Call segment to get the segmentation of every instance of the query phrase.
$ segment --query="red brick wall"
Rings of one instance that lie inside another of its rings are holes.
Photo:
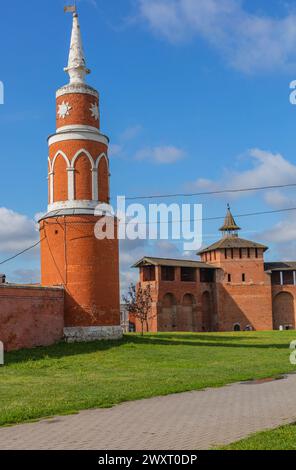
[[[6,351],[50,345],[61,340],[63,336],[64,318],[64,293],[63,289],[57,288],[48,288],[25,286],[13,286],[5,285],[0,287],[0,339],[4,344]]]
[[[85,154],[81,154],[78,158],[75,163],[75,182],[74,186],[75,190],[75,200],[92,200],[92,179],[91,164],[89,158]]]
[[[255,249],[251,248],[248,255],[248,250],[242,249],[242,258],[239,258],[239,249],[229,250],[226,259],[224,255],[224,251],[219,252],[219,262],[216,264],[221,268],[218,274],[216,295],[217,297],[217,304],[218,326],[219,331],[232,331],[236,323],[240,325],[241,330],[249,326],[256,330],[273,330],[271,287],[270,278],[264,271],[264,267],[263,250],[258,250],[258,258],[256,255]],[[228,277],[230,274],[230,282]]]
[[[271,290],[270,286],[254,284],[250,285],[219,284],[217,293],[218,297],[218,309],[219,331],[232,331],[237,322],[240,326],[242,331],[249,325],[256,330],[273,330],[272,311]]]
[[[272,288],[273,310],[273,315],[274,329],[279,329],[280,326],[290,325],[295,328],[296,324],[296,306],[295,302],[296,294],[296,286],[292,285],[273,285]]]
[[[215,312],[216,308],[215,285],[206,283],[200,283],[200,273],[197,269],[197,277],[195,282],[181,282],[181,271],[179,267],[175,267],[175,281],[161,281],[161,266],[156,266],[156,281],[150,282],[152,295],[152,307],[149,320],[149,332],[166,331],[204,331],[203,318],[203,294],[208,291],[212,307],[212,323],[211,328],[215,329],[216,323]],[[166,300],[166,294],[171,294],[174,298],[174,303],[170,312]],[[143,273],[140,269],[140,281],[144,288],[149,282],[143,282]],[[140,331],[141,327],[140,322],[136,321],[136,331]],[[188,305],[189,296],[193,299],[192,306]]]
[[[50,218],[43,220],[40,224],[41,250],[41,281],[44,286],[64,285],[65,289],[65,326],[69,327],[88,326],[105,326],[120,325],[119,263],[119,248],[116,232],[115,239],[108,239],[98,240],[95,236],[95,224],[99,221],[100,217],[78,215],[64,217]]]
[[[62,155],[58,155],[55,162],[54,175],[54,196],[53,198],[54,202],[59,201],[64,201],[68,199],[68,183],[67,164],[65,160]]]
[[[90,110],[92,104],[99,105],[98,98],[94,96],[88,94],[82,93],[77,93],[69,94],[71,93],[59,96],[56,101],[57,105],[57,119],[56,124],[57,128],[70,125],[86,125],[98,128],[100,127],[100,122],[93,117]],[[63,102],[68,103],[71,107],[69,115],[64,118],[59,118],[58,111],[59,107]]]
[[[249,325],[256,330],[273,330],[272,295],[270,277],[264,273],[263,257],[254,258],[220,260],[220,269],[216,269],[216,283],[200,283],[200,273],[197,269],[197,277],[195,282],[182,282],[180,276],[180,268],[175,268],[175,281],[161,281],[160,267],[156,267],[156,280],[151,282],[153,302],[149,324],[150,331],[233,331],[235,324],[239,324],[242,331]],[[191,308],[188,304],[189,296],[193,296],[194,300]],[[143,275],[140,269],[140,281],[144,286]],[[170,294],[172,301],[170,306],[166,295]],[[140,331],[140,324],[136,322],[137,331]],[[242,281],[242,273],[245,273],[245,282]],[[228,274],[231,274],[231,282],[228,282]]]

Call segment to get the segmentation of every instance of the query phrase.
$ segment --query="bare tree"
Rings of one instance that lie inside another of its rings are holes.
[[[140,321],[141,325],[141,329],[142,337],[144,334],[144,324],[146,327],[146,331],[149,332],[149,317],[152,303],[151,288],[150,284],[148,284],[143,288],[140,284],[138,287],[132,283],[131,283],[129,287],[127,295],[123,295],[123,300],[126,305],[129,312],[134,315],[135,318]]]

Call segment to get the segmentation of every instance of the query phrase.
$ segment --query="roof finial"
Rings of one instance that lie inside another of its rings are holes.
[[[89,74],[90,70],[86,67],[86,63],[83,48],[80,28],[77,11],[76,0],[74,5],[65,7],[65,12],[69,12],[73,13],[73,22],[71,38],[69,58],[68,62],[68,66],[64,70],[70,75],[70,84],[76,83],[81,84],[85,84],[85,75]]]
[[[236,223],[230,209],[230,205],[228,202],[227,207],[227,213],[225,219],[224,224],[219,230],[224,233],[222,234],[225,236],[238,236],[237,232],[242,229],[236,224]]]

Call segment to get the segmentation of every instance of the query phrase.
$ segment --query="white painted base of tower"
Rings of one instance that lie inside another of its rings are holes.
[[[96,326],[92,327],[68,327],[64,328],[64,335],[65,341],[69,343],[82,342],[89,342],[101,340],[112,340],[121,339],[123,335],[123,330],[121,326]]]

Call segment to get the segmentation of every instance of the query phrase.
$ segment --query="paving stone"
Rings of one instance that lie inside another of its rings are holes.
[[[0,450],[15,449],[47,449],[134,450],[197,450],[230,443],[256,432],[296,421],[296,402],[295,397],[296,375],[292,374],[283,380],[254,384],[239,383],[215,389],[209,389],[141,400],[122,404],[110,409],[87,410],[75,415],[59,417],[0,429]]]

